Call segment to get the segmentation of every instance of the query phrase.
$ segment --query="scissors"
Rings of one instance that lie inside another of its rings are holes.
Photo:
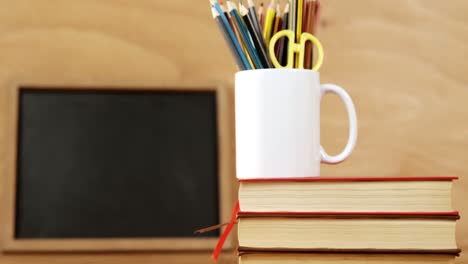
[[[304,69],[304,65],[305,45],[307,41],[311,41],[317,48],[318,55],[316,63],[311,70],[318,71],[322,65],[324,55],[323,48],[319,40],[311,34],[306,32],[302,33],[299,39],[300,43],[295,43],[295,33],[291,30],[283,30],[278,32],[271,38],[269,47],[269,51],[273,64],[277,68],[293,68],[294,61],[294,57],[295,53],[299,53],[298,69]],[[285,37],[288,39],[287,62],[286,66],[282,66],[278,61],[275,54],[275,45],[278,40],[283,37]]]

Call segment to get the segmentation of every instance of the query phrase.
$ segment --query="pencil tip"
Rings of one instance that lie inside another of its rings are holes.
[[[248,9],[241,3],[239,3],[239,9],[242,16],[244,16],[248,14]]]
[[[269,3],[269,8],[275,9],[276,4],[276,0],[271,0],[270,5]]]

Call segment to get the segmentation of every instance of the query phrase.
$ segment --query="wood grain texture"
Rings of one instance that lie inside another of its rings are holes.
[[[351,95],[356,105],[359,123],[358,143],[354,152],[345,163],[335,166],[322,166],[322,174],[333,176],[347,175],[351,176],[374,175],[390,176],[397,175],[407,176],[426,175],[457,175],[461,177],[454,185],[454,208],[460,211],[461,218],[457,225],[457,244],[465,252],[468,248],[468,181],[466,173],[468,157],[465,153],[468,146],[468,109],[464,103],[468,97],[467,80],[468,63],[461,54],[468,52],[468,19],[464,15],[468,9],[468,1],[453,1],[449,2],[428,0],[399,1],[369,0],[347,1],[325,0],[323,7],[322,23],[318,34],[325,48],[325,62],[321,72],[323,83],[332,82],[343,86]],[[322,145],[332,153],[339,152],[346,142],[347,128],[345,110],[338,98],[324,98],[322,109]],[[463,253],[456,263],[468,263],[468,259]]]
[[[468,63],[464,57],[468,50],[468,20],[466,16],[468,2],[463,0],[444,1],[426,0],[359,0],[355,1],[323,0],[322,24],[317,33],[325,48],[325,62],[322,71],[322,82],[340,84],[350,93],[356,105],[359,123],[359,135],[357,147],[349,160],[339,166],[322,166],[322,176],[384,176],[457,175],[461,177],[454,186],[455,208],[460,211],[461,219],[457,226],[457,239],[459,247],[466,251],[468,245],[468,212],[468,181],[465,174],[468,158],[465,154],[468,147],[468,109],[464,104],[467,97]],[[7,105],[7,88],[18,84],[59,85],[150,86],[164,82],[184,81],[223,82],[230,88],[231,101],[235,64],[211,16],[207,1],[93,0],[0,0],[0,135],[0,174],[5,174],[4,160],[10,158],[5,156]],[[186,253],[176,256],[164,254],[143,254],[25,255],[0,255],[0,263],[210,263],[209,252],[196,254]],[[329,152],[337,153],[346,142],[347,124],[345,110],[338,98],[330,96],[324,99],[322,110],[322,143]],[[221,263],[235,263],[236,256],[228,252]],[[456,263],[468,263],[468,258],[463,253]]]

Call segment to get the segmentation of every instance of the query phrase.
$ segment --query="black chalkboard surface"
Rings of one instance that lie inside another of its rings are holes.
[[[15,237],[19,239],[28,238],[121,238],[192,237],[195,229],[219,223],[218,159],[216,93],[212,91],[145,91],[29,89],[20,88],[19,113]],[[219,236],[218,232],[210,232],[206,236]]]

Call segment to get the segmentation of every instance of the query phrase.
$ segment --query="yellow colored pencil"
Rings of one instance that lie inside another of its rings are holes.
[[[266,16],[265,21],[264,32],[264,37],[267,49],[268,50],[272,32],[273,30],[273,24],[275,19],[276,9],[276,5],[275,0],[271,0]]]
[[[303,12],[304,0],[298,0],[297,10],[296,25],[296,40],[298,44],[300,41],[301,36],[302,32],[303,14]],[[299,68],[299,53],[296,53],[295,67],[298,68]]]
[[[303,12],[304,0],[298,0],[297,10],[296,25],[296,41],[299,43],[301,36],[302,32],[303,16]]]

